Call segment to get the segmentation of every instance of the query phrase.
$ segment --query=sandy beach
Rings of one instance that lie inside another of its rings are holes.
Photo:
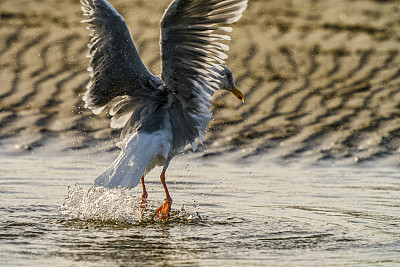
[[[243,18],[235,24],[227,63],[233,71],[238,85],[245,95],[245,105],[228,95],[218,92],[213,103],[214,117],[209,127],[204,144],[198,151],[199,156],[211,156],[232,153],[238,158],[266,156],[281,161],[309,158],[313,161],[344,160],[359,162],[391,158],[394,165],[399,165],[400,131],[400,9],[396,1],[314,1],[310,0],[288,1],[251,0]],[[110,129],[107,113],[95,117],[83,107],[82,95],[89,78],[87,70],[88,60],[85,56],[89,33],[81,23],[82,17],[79,1],[54,1],[3,0],[0,5],[0,145],[6,146],[12,140],[20,151],[41,149],[50,143],[60,151],[84,149],[97,146],[104,150],[112,150],[120,132]],[[125,18],[130,28],[136,45],[144,62],[153,73],[160,75],[159,32],[159,21],[170,0],[113,0],[112,3]]]

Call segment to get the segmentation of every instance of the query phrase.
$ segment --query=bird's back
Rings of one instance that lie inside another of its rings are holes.
[[[130,102],[126,102],[125,106],[131,106],[132,108],[126,108],[121,111],[119,115],[132,114],[129,119],[125,124],[121,136],[121,141],[126,140],[131,135],[137,132],[151,133],[161,130],[169,130],[172,134],[172,150],[176,153],[182,150],[187,145],[191,143],[194,147],[196,139],[202,140],[207,126],[211,118],[210,105],[210,101],[204,102],[198,102],[194,101],[189,105],[178,98],[165,87],[156,98],[150,99],[143,102],[138,102],[133,100]]]

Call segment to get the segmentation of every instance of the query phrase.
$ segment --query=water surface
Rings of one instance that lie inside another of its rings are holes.
[[[219,160],[187,161],[187,157],[177,158],[171,165],[167,179],[174,200],[172,219],[166,223],[158,221],[151,216],[151,212],[163,199],[162,189],[158,179],[158,170],[149,174],[147,180],[150,197],[149,210],[142,219],[138,210],[139,190],[106,192],[110,201],[99,200],[102,193],[97,190],[92,198],[100,201],[96,211],[86,200],[94,178],[105,168],[110,158],[95,155],[89,158],[73,154],[60,154],[57,158],[40,154],[20,156],[1,156],[0,179],[0,265],[7,266],[51,265],[56,266],[161,266],[311,266],[394,266],[400,264],[400,181],[398,170],[393,168],[321,168],[251,164],[241,165],[225,163]],[[69,216],[59,212],[62,205],[69,210]]]

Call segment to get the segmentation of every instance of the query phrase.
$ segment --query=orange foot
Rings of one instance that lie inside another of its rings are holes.
[[[169,220],[170,218],[171,209],[172,201],[171,199],[165,199],[164,203],[155,211],[156,216],[160,219],[164,221]]]

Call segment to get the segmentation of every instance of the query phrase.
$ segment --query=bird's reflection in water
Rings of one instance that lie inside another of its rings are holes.
[[[176,258],[182,257],[185,258],[185,250],[180,248],[178,244],[170,240],[169,226],[165,225],[153,228],[135,227],[126,228],[115,225],[112,227],[100,223],[75,222],[62,223],[66,226],[78,227],[74,231],[80,230],[81,234],[80,238],[75,238],[71,236],[63,238],[63,250],[59,250],[55,256],[66,257],[78,261],[85,261],[102,262],[102,264],[109,262],[133,266],[145,264],[161,264],[169,266],[168,262],[172,261],[176,262]]]
[[[55,256],[66,257],[78,261],[87,261],[118,264],[134,266],[152,265],[174,266],[178,261],[182,264],[194,265],[190,260],[195,252],[190,247],[188,242],[178,242],[176,234],[182,229],[182,226],[189,227],[196,227],[204,228],[207,224],[207,220],[201,218],[197,213],[189,214],[182,206],[181,210],[172,210],[170,221],[163,221],[153,214],[156,206],[160,201],[156,201],[140,220],[127,222],[127,220],[118,222],[114,219],[104,221],[89,219],[84,220],[76,218],[63,219],[58,221],[59,226],[65,231],[73,232],[74,234],[64,236],[58,241],[63,249],[57,251]],[[141,198],[137,198],[138,203]],[[83,211],[83,207],[79,208]]]

